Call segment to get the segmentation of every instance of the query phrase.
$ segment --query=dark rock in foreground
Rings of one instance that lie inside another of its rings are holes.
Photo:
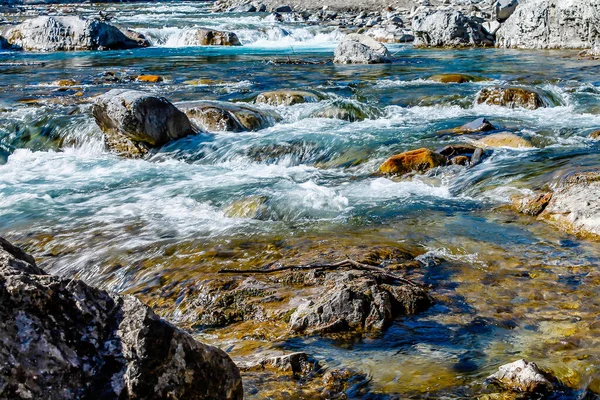
[[[91,50],[109,50],[128,49],[142,47],[139,41],[131,39],[114,26],[92,19],[86,19],[76,16],[43,16],[28,20],[8,31],[6,38],[11,45],[17,48],[34,51],[68,51]]]
[[[0,237],[0,341],[0,398],[21,399],[76,399],[91,398],[114,399],[242,399],[242,383],[238,369],[227,354],[217,348],[197,342],[189,335],[156,316],[151,309],[132,296],[121,296],[91,287],[78,280],[63,279],[49,275],[36,266],[34,259]]]
[[[166,99],[145,92],[132,90],[113,89],[97,99],[93,106],[93,115],[98,125],[105,134],[105,140],[108,148],[124,155],[135,157],[143,156],[151,148],[162,146],[172,140],[178,139],[195,133],[187,116]]]

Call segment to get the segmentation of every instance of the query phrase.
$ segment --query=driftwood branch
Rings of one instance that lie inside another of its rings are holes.
[[[253,269],[248,269],[244,270],[240,269],[222,269],[217,272],[224,274],[271,274],[284,271],[297,270],[303,271],[310,270],[333,270],[341,268],[349,268],[368,271],[376,273],[390,280],[402,282],[414,286],[420,286],[408,279],[378,267],[358,262],[349,258],[344,260],[333,263],[317,263],[302,265],[285,265],[273,268]],[[274,264],[269,264],[268,267]]]

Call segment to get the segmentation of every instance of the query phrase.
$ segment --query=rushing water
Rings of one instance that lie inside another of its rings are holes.
[[[155,46],[131,51],[81,52],[44,54],[0,52],[0,226],[3,234],[28,248],[47,270],[114,290],[139,294],[154,302],[166,277],[183,283],[199,279],[226,263],[254,263],[271,243],[286,249],[328,246],[395,244],[420,249],[423,260],[436,256],[449,261],[414,274],[423,282],[432,285],[438,304],[423,315],[399,321],[382,335],[350,344],[316,338],[289,340],[283,347],[308,351],[330,365],[348,365],[370,376],[372,393],[399,393],[406,397],[469,397],[486,375],[502,364],[524,356],[556,371],[577,392],[563,395],[574,399],[588,388],[600,393],[599,299],[600,249],[597,243],[582,241],[507,209],[511,196],[558,182],[565,174],[599,167],[600,142],[586,138],[590,131],[600,128],[600,63],[576,59],[574,52],[535,52],[486,49],[462,50],[417,50],[409,46],[390,46],[398,60],[386,65],[281,64],[272,61],[290,58],[327,62],[343,32],[331,27],[271,21],[264,15],[212,15],[202,3],[153,4],[104,6],[118,24],[143,32]],[[311,89],[324,94],[321,102],[276,108],[284,118],[271,128],[256,132],[193,136],[171,144],[144,160],[123,159],[107,152],[91,115],[90,98],[116,87],[136,88],[158,93],[177,103],[196,100],[250,101],[261,91],[285,88]],[[461,140],[436,133],[482,116],[533,141],[535,149],[498,149],[475,168],[450,167],[408,180],[392,180],[373,175],[381,161],[398,152],[422,147],[435,148]],[[475,95],[484,87],[503,83],[546,91],[554,106],[533,111],[474,105]],[[200,26],[236,31],[245,46],[233,48],[182,47],[188,29]],[[371,113],[371,118],[358,123],[309,117],[311,112],[331,102],[350,102]],[[265,220],[228,218],[223,210],[235,199],[266,195],[270,212]],[[457,71],[488,79],[476,83],[443,84],[427,81],[429,75]],[[146,73],[162,75],[166,81],[156,84],[106,80],[108,72],[120,78]],[[167,309],[160,312],[175,322],[186,320],[180,311]],[[61,79],[75,79],[76,87],[60,87],[52,83]],[[92,6],[75,6],[80,14],[96,14]]]

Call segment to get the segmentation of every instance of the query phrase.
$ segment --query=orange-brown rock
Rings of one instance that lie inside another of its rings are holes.
[[[469,163],[469,157],[462,155],[461,156],[457,156],[451,159],[451,163],[455,165],[467,166]]]
[[[448,160],[445,156],[425,148],[421,148],[396,155],[391,157],[382,164],[379,168],[379,173],[387,175],[402,175],[414,171],[421,172],[425,172],[430,169],[441,166],[446,165]]]
[[[596,130],[596,131],[590,133],[589,137],[592,139],[600,139],[600,130]]]
[[[163,81],[163,79],[161,76],[155,75],[140,75],[135,79],[139,82],[154,83],[158,83]]]

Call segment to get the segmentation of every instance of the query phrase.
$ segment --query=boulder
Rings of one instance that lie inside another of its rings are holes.
[[[383,44],[368,36],[354,33],[346,35],[342,41],[335,50],[334,55],[334,63],[345,64],[370,64],[391,62],[393,56]]]
[[[535,392],[545,392],[553,390],[553,385],[534,363],[522,359],[512,363],[501,366],[496,373],[487,378],[489,382],[495,383],[505,389],[517,392],[524,392],[528,393]]]
[[[235,33],[226,31],[220,31],[203,28],[193,29],[182,33],[182,38],[181,43],[185,46],[241,46],[241,43]]]
[[[182,105],[184,111],[188,117],[202,129],[211,132],[232,131],[230,132],[257,131],[271,126],[281,118],[274,112],[264,111],[247,105],[213,101],[204,101],[202,102],[196,102],[191,105]]]
[[[527,148],[535,147],[530,141],[526,139],[509,132],[501,132],[499,133],[491,134],[484,137],[476,141],[475,145],[482,148],[493,147]]]
[[[493,13],[495,20],[499,22],[503,22],[507,20],[514,12],[519,4],[519,0],[499,0],[494,3],[493,8]]]
[[[348,331],[378,330],[385,329],[398,315],[413,315],[430,307],[434,302],[425,290],[419,286],[407,285],[397,286],[386,283],[380,276],[364,271],[353,270],[334,275],[333,279],[326,280],[324,284],[327,289],[324,294],[314,301],[310,300],[300,305],[290,317],[290,329],[295,332],[311,334],[320,333],[332,333]]]
[[[446,165],[448,161],[446,157],[440,154],[424,148],[414,150],[402,153],[391,157],[382,164],[379,168],[379,173],[387,175],[402,175],[413,171],[420,172],[425,172],[432,168]]]
[[[570,233],[585,237],[596,239],[600,238],[600,172],[590,172],[577,174],[566,179],[554,192],[551,199],[539,217],[541,219],[556,226],[560,229]]]
[[[278,90],[276,91],[272,91],[260,93],[255,99],[255,103],[260,104],[266,104],[274,106],[291,106],[291,105],[309,102],[318,102],[321,98],[321,96],[313,92],[306,91],[286,90]]]
[[[597,0],[529,0],[520,3],[512,15],[496,33],[496,46],[506,48],[547,49],[559,49],[563,48],[582,49],[591,48],[600,43],[600,8]]]
[[[27,20],[7,32],[7,39],[10,44],[21,49],[33,51],[63,51],[128,49],[140,47],[138,42],[129,38],[117,28],[109,24],[92,19],[86,19],[76,16],[41,16],[36,18]]]
[[[195,133],[187,116],[179,110],[165,98],[155,96],[149,93],[140,91],[120,89],[114,89],[97,98],[93,105],[93,115],[98,125],[105,134],[105,141],[109,149],[129,156],[138,157],[144,155],[151,148],[162,146],[168,142]]]
[[[597,131],[594,131],[589,134],[589,138],[594,139],[600,139],[600,130],[595,130]]]
[[[437,10],[429,8],[425,8],[413,16],[412,26],[415,37],[415,45],[421,47],[461,47],[485,45],[490,45],[493,43],[487,40],[486,36],[482,30],[481,23],[455,9],[447,9]]]
[[[32,257],[0,237],[0,342],[0,398],[21,399],[30,398],[54,400],[92,398],[117,399],[243,399],[242,383],[239,371],[227,354],[219,349],[196,341],[188,334],[156,316],[151,309],[132,296],[121,296],[91,287],[75,279],[64,279],[48,275],[36,265]]]
[[[533,110],[542,107],[547,107],[548,105],[544,100],[540,94],[534,91],[521,88],[507,87],[492,87],[482,89],[477,96],[476,101],[477,104],[484,104],[493,105],[511,108],[517,108],[519,107]]]

